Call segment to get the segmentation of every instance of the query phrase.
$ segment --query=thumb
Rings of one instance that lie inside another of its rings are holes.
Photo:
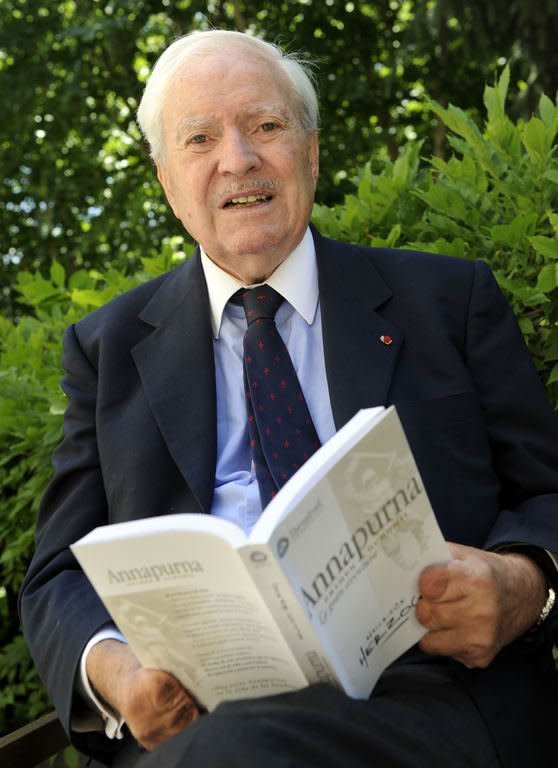
[[[422,572],[419,578],[419,590],[422,597],[428,600],[436,601],[442,599],[448,587],[450,576],[449,570],[447,564],[434,564],[426,567]]]

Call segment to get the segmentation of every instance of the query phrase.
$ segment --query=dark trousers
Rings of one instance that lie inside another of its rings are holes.
[[[259,699],[224,703],[152,752],[138,753],[120,765],[138,768],[447,768],[494,768],[500,764],[486,726],[474,703],[460,683],[457,667],[450,663],[397,665],[385,672],[368,701],[352,700],[328,685],[316,685],[294,693]]]

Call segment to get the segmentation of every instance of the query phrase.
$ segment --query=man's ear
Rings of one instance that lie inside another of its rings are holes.
[[[162,187],[168,202],[175,216],[179,219],[177,212],[176,212],[174,196],[172,192],[172,186],[169,180],[167,169],[161,161],[155,161],[157,176],[158,180]]]
[[[310,162],[311,172],[315,185],[318,179],[319,173],[319,144],[318,131],[314,130],[310,138]]]

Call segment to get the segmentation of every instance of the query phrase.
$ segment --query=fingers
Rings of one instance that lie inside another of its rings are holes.
[[[429,631],[420,642],[420,646],[426,653],[450,656],[471,667],[487,667],[501,647],[501,611],[499,603],[500,589],[494,563],[490,557],[477,556],[477,550],[459,545],[450,545],[452,559],[447,563],[434,565],[424,570],[420,577],[419,586],[422,598],[416,608],[417,619]]]
[[[422,597],[427,600],[438,601],[443,600],[447,592],[451,578],[451,574],[448,565],[449,564],[431,565],[423,570],[419,578],[419,590]]]
[[[422,650],[431,654],[450,656],[469,666],[486,667],[492,660],[501,647],[498,621],[494,620],[498,612],[491,598],[479,600],[465,597],[453,602],[437,603],[422,599],[417,606],[416,611],[417,618],[428,631],[419,644]]]
[[[176,679],[168,673],[151,669],[140,669],[131,688],[122,713],[130,730],[135,738],[144,748],[151,750],[167,739],[184,729],[199,716],[199,710],[194,700]]]
[[[501,648],[500,637],[492,621],[482,618],[478,620],[472,619],[464,623],[458,624],[456,620],[452,623],[448,620],[447,625],[429,629],[428,633],[421,639],[419,646],[425,653],[451,657],[470,667],[484,668],[489,665]],[[444,616],[440,623],[447,622]]]
[[[100,696],[113,712],[122,716],[132,734],[143,747],[151,750],[166,739],[182,730],[200,715],[197,704],[175,677],[163,671],[143,668],[127,644],[110,639],[101,641],[90,651],[87,661],[87,673],[90,681]]]
[[[450,656],[470,667],[486,667],[501,649],[533,626],[544,603],[546,592],[544,574],[537,565],[525,555],[517,553],[496,553],[456,544],[449,543],[451,558],[448,562],[430,566],[423,571],[419,579],[421,598],[416,607],[416,618],[428,631],[419,644],[426,653]]]
[[[167,739],[183,730],[199,716],[199,712],[195,704],[191,700],[178,704],[171,709],[155,714],[150,721],[142,719],[141,725],[137,725],[132,733],[141,746],[150,751],[154,749]]]
[[[152,703],[154,708],[161,711],[171,710],[182,703],[185,698],[189,698],[185,690],[174,676],[158,670],[146,669],[148,680],[149,689],[151,693]]]
[[[500,645],[490,643],[484,644],[478,641],[476,636],[461,642],[455,642],[453,633],[428,633],[419,643],[419,647],[427,654],[451,657],[470,669],[477,668],[483,669],[489,666],[500,649]]]
[[[421,596],[426,600],[436,603],[452,603],[471,597],[485,599],[498,591],[500,587],[497,566],[499,556],[490,553],[480,552],[472,548],[454,544],[449,546],[452,553],[452,559],[445,563],[431,565],[422,571],[419,580],[419,588]]]

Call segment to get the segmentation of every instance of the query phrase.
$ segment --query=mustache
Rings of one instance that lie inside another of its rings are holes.
[[[258,179],[256,178],[249,181],[230,184],[220,190],[218,196],[221,198],[225,196],[235,196],[243,193],[247,191],[270,192],[275,192],[278,187],[278,182],[268,179]]]

